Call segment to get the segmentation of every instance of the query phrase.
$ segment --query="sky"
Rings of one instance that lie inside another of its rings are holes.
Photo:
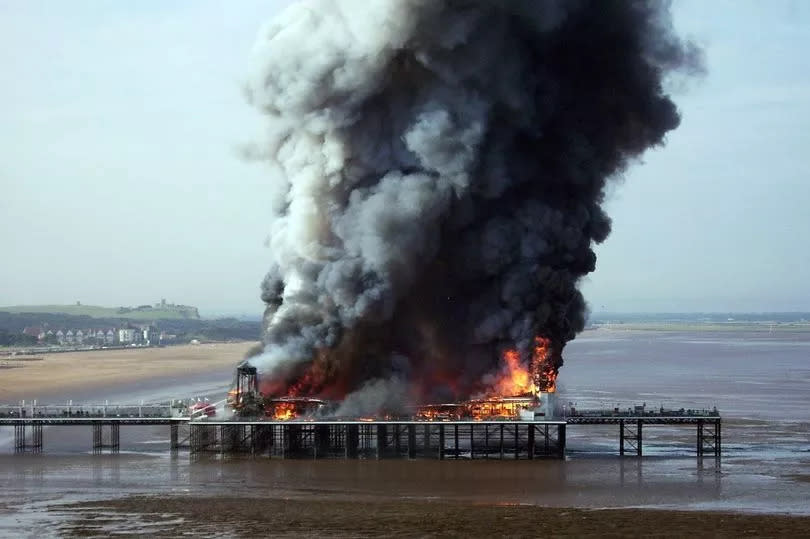
[[[275,172],[260,164],[240,160],[239,148],[257,138],[262,118],[244,102],[241,86],[247,75],[251,48],[261,24],[290,1],[141,0],[133,3],[114,0],[0,0],[0,305],[81,303],[114,306],[170,301],[198,306],[204,314],[260,315],[259,285],[268,265],[269,195]],[[669,135],[666,146],[648,153],[611,186],[606,207],[613,220],[613,233],[597,250],[597,270],[583,281],[582,290],[594,311],[633,312],[810,311],[810,54],[810,4],[802,1],[673,1],[675,28],[705,48],[707,75],[697,80],[672,80],[673,97],[684,115],[680,128]]]

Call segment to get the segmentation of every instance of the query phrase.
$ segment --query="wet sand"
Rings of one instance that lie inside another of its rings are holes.
[[[90,430],[46,428],[43,455],[14,455],[10,428],[0,431],[0,537],[131,534],[135,535],[282,536],[480,535],[625,536],[810,536],[810,443],[809,432],[810,335],[628,332],[589,331],[569,345],[559,400],[589,408],[646,402],[649,407],[710,407],[716,404],[723,413],[723,461],[695,458],[695,428],[662,425],[644,429],[644,458],[618,458],[618,433],[615,427],[569,427],[567,460],[511,461],[278,460],[264,458],[191,458],[185,453],[170,455],[167,428],[135,427],[122,430],[120,455],[92,455]],[[82,399],[163,400],[185,394],[218,399],[228,390],[234,361],[192,377],[186,370],[156,380],[98,388]]]
[[[42,355],[43,360],[7,361],[16,368],[4,369],[0,378],[0,402],[15,402],[21,399],[46,401],[53,394],[75,391],[89,391],[114,385],[124,385],[161,378],[176,378],[182,375],[191,375],[232,368],[242,359],[254,342],[196,344],[157,348],[141,348],[58,353]]]
[[[63,506],[72,517],[61,531],[71,535],[92,535],[104,532],[106,526],[122,519],[135,520],[151,528],[150,535],[163,536],[194,534],[241,536],[282,536],[381,537],[397,536],[440,537],[621,537],[634,536],[657,537],[802,537],[810,533],[810,517],[798,517],[726,513],[624,509],[597,510],[509,505],[478,505],[449,502],[383,501],[347,501],[294,499],[168,496],[135,497],[105,502],[86,502]]]

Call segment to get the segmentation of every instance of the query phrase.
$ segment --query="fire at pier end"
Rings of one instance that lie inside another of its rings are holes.
[[[227,402],[238,417],[249,418],[263,417],[281,421],[333,418],[361,420],[365,421],[403,419],[430,421],[453,420],[499,420],[520,419],[525,420],[550,419],[554,417],[555,378],[543,361],[545,348],[542,341],[538,339],[533,356],[526,366],[520,362],[519,354],[512,350],[505,352],[503,368],[493,380],[489,390],[474,398],[450,403],[420,403],[401,406],[388,410],[382,408],[358,415],[348,415],[341,402],[297,395],[265,396],[259,389],[262,385],[256,368],[248,363],[241,364],[237,367],[234,387],[229,393]]]

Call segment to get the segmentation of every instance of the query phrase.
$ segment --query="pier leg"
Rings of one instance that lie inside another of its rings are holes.
[[[387,431],[386,426],[381,424],[376,424],[376,458],[379,459],[384,458],[385,454],[387,438]]]
[[[425,424],[423,428],[423,434],[424,440],[423,438],[424,450],[424,456],[427,457],[430,455],[430,449],[431,445],[430,440],[430,425]]]
[[[533,461],[535,453],[535,425],[529,423],[528,428],[528,439],[527,443],[528,447],[528,459]]]
[[[719,459],[721,456],[721,422],[718,418],[715,422],[715,457]]]
[[[469,443],[470,447],[470,460],[474,459],[475,455],[474,442],[474,434],[475,426],[474,424],[470,424],[470,439]]]
[[[438,458],[443,461],[445,454],[445,427],[442,423],[439,426],[439,435],[438,454]]]
[[[171,451],[176,452],[179,448],[179,425],[176,423],[171,423],[170,428],[170,447]]]
[[[327,456],[329,451],[329,425],[315,425],[314,456],[315,458]]]
[[[15,450],[15,454],[24,451],[25,441],[25,424],[15,423],[14,426]]]
[[[394,434],[394,445],[395,453],[398,457],[401,451],[401,438],[400,433],[401,425],[396,424],[393,425],[394,431],[393,436]]]
[[[558,425],[558,457],[561,459],[565,459],[566,439],[566,426],[565,422]]]
[[[93,453],[100,453],[103,444],[102,439],[102,431],[101,424],[97,423],[92,424],[93,442]]]
[[[620,455],[623,456],[626,452],[626,446],[628,446],[636,451],[636,456],[642,456],[642,434],[643,420],[639,419],[637,420],[635,425],[636,427],[635,432],[626,424],[624,419],[619,420],[620,434]]]
[[[111,441],[110,448],[112,453],[118,453],[120,448],[120,424],[116,422],[110,425],[110,433]]]
[[[345,427],[346,434],[345,447],[345,457],[351,459],[355,459],[358,457],[359,435],[359,426],[355,424],[350,424]]]
[[[698,418],[696,431],[697,445],[697,454],[700,458],[703,454],[703,420]]]
[[[40,422],[32,425],[32,432],[33,436],[32,445],[32,451],[36,453],[40,452],[42,450],[43,440],[43,426]]]
[[[516,422],[513,426],[514,428],[514,459],[518,461],[520,452],[519,447],[519,426]]]
[[[412,424],[408,424],[407,427],[408,451],[408,458],[413,460],[416,456],[416,426]]]
[[[485,444],[485,457],[483,458],[489,458],[489,441],[488,424],[485,424],[485,434],[484,438]]]
[[[97,454],[103,452],[104,449],[109,449],[111,453],[118,453],[120,446],[120,426],[117,422],[107,423],[106,425],[109,429],[109,444],[104,444],[104,423],[99,422],[92,425],[93,443],[93,453]]]
[[[456,459],[458,459],[459,453],[459,428],[458,424],[454,424],[454,455]]]
[[[15,452],[18,453],[29,451],[33,453],[38,453],[42,450],[43,438],[42,434],[43,430],[42,424],[33,422],[31,423],[24,422],[20,423],[15,423],[14,427],[15,431]],[[28,432],[28,427],[30,427],[30,444],[27,436]]]
[[[502,423],[500,426],[500,442],[499,446],[500,450],[500,460],[504,459],[504,426]]]

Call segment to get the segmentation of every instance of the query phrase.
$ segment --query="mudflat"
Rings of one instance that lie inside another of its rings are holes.
[[[22,398],[29,398],[33,395],[46,395],[57,390],[68,390],[91,389],[112,384],[123,384],[161,377],[200,373],[237,364],[255,342],[237,342],[233,343],[209,343],[197,345],[182,345],[158,348],[140,348],[57,353],[41,355],[41,360],[27,360],[24,356],[17,360],[10,358],[3,361],[9,368],[0,370],[0,402],[14,402]]]
[[[220,497],[146,496],[98,502],[78,503],[60,507],[72,516],[62,531],[78,535],[91,535],[101,531],[100,525],[136,515],[141,522],[152,524],[150,535],[173,536],[196,533],[242,537],[270,536],[293,537],[307,536],[322,537],[672,537],[799,537],[810,534],[810,517],[729,513],[631,509],[608,509],[602,510],[510,505],[477,505],[443,501],[398,501],[298,499]]]

